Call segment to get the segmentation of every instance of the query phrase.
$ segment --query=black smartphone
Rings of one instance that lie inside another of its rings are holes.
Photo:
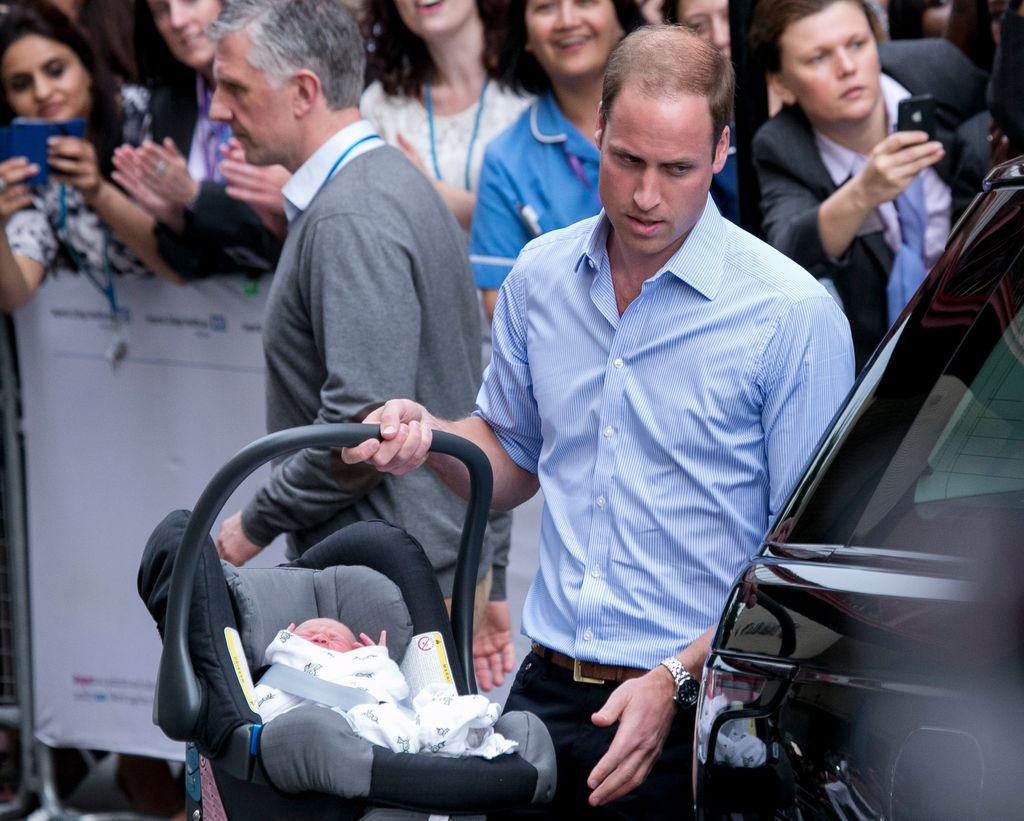
[[[898,103],[897,131],[917,130],[927,132],[929,140],[935,139],[936,129],[936,107],[934,97],[928,93],[909,97]]]

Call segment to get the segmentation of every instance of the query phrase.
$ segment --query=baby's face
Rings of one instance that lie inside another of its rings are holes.
[[[307,621],[290,630],[296,635],[313,643],[334,651],[345,652],[353,649],[356,639],[351,630],[344,624],[335,620],[326,618],[315,618]]]

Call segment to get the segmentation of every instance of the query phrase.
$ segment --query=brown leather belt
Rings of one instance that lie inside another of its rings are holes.
[[[573,680],[577,682],[593,684],[620,683],[646,674],[649,670],[622,666],[608,665],[595,662],[583,661],[576,659],[533,642],[532,647],[533,652],[556,666],[573,671]]]

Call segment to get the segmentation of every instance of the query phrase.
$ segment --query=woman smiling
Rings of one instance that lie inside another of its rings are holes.
[[[369,0],[362,21],[368,44],[368,62],[379,78],[365,90],[360,105],[363,115],[373,123],[386,141],[398,147],[429,177],[464,229],[469,229],[484,149],[489,141],[513,122],[530,100],[512,92],[498,80],[495,55],[500,45],[502,5],[498,0]]]
[[[487,146],[470,240],[471,261],[477,284],[484,292],[485,307],[492,313],[498,290],[523,245],[540,234],[597,214],[601,207],[597,189],[598,152],[594,139],[604,71],[610,55],[623,36],[641,23],[635,0],[513,0],[508,11],[509,29],[499,63],[502,74],[513,88],[540,95],[516,123]]]

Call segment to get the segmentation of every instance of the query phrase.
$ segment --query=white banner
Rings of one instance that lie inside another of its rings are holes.
[[[153,527],[172,509],[192,507],[209,478],[236,451],[265,432],[261,318],[269,277],[248,290],[242,277],[222,277],[179,288],[158,279],[118,280],[117,301],[127,313],[127,357],[114,367],[106,356],[114,333],[104,297],[82,276],[50,277],[15,318],[24,415],[36,737],[47,744],[180,758],[182,745],[168,741],[152,723],[152,698],[161,645],[155,626],[136,592],[136,578],[142,549]],[[223,512],[230,516],[247,500],[260,473],[242,487]],[[281,562],[284,548],[277,544],[263,553],[260,564]]]

